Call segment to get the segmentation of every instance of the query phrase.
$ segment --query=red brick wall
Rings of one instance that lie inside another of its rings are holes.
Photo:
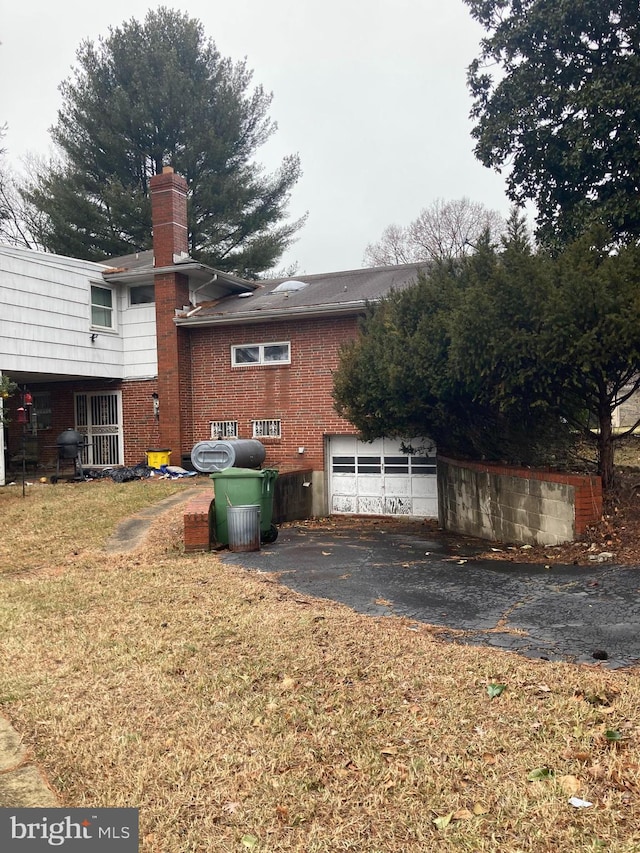
[[[187,276],[172,273],[155,276],[155,293],[159,405],[158,442],[162,448],[171,450],[171,463],[179,465],[181,461],[181,445],[192,430],[191,419],[191,389],[189,340],[186,332],[176,327],[173,321],[176,308],[180,309],[190,302]],[[184,178],[168,170],[151,178],[151,185],[154,253],[156,267],[172,266],[174,254],[188,251],[187,214],[187,184]]]
[[[181,445],[191,430],[191,390],[189,340],[186,331],[174,325],[175,308],[188,304],[188,280],[185,276],[174,274],[155,276],[156,325],[157,339],[159,414],[159,442],[162,447],[172,451],[171,464],[181,464]]]
[[[210,533],[209,514],[213,497],[213,490],[207,490],[192,498],[185,509],[183,516],[184,546],[186,552],[206,551],[210,550]]]
[[[159,423],[154,417],[152,393],[157,392],[157,383],[153,381],[138,381],[134,382],[123,382],[121,386],[124,430],[125,465],[131,466],[146,461],[146,451],[153,449],[160,449]]]
[[[240,438],[252,438],[251,421],[255,419],[282,419],[282,439],[261,439],[267,450],[265,465],[304,465],[320,471],[324,468],[324,434],[355,434],[354,427],[338,416],[332,407],[332,372],[338,366],[338,352],[340,344],[355,337],[357,327],[355,318],[315,319],[286,321],[244,326],[191,329],[191,346],[193,397],[193,430],[190,444],[210,439],[210,420],[238,420]],[[291,364],[283,365],[231,367],[231,345],[289,341],[291,346]],[[306,447],[304,455],[297,454],[300,446]]]
[[[56,439],[63,430],[75,427],[74,393],[105,392],[121,391],[123,412],[125,464],[130,466],[146,460],[146,451],[158,447],[160,439],[158,424],[154,417],[152,393],[158,389],[156,381],[110,382],[106,383],[95,380],[78,380],[71,382],[29,385],[31,391],[49,391],[51,396],[52,427],[38,432],[38,449],[40,465],[51,468],[55,466],[57,456]],[[9,456],[20,451],[22,431],[15,419],[16,397],[10,400],[9,412],[12,419],[6,432]]]

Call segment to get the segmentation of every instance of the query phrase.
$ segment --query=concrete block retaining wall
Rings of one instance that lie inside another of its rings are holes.
[[[447,530],[496,541],[549,545],[572,541],[584,534],[587,526],[600,520],[602,513],[602,488],[600,477],[555,472],[457,460],[438,456],[438,475],[439,517],[441,526]]]

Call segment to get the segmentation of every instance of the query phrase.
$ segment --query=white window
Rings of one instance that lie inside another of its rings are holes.
[[[265,419],[263,420],[256,420],[252,421],[252,432],[253,438],[281,438],[281,419]]]
[[[113,295],[111,289],[95,285],[91,285],[91,322],[92,326],[106,329],[114,329],[113,306]]]
[[[243,365],[290,364],[290,342],[276,342],[270,343],[240,345],[232,347],[232,366],[239,366]]]
[[[210,433],[211,439],[215,439],[238,438],[238,421],[212,421],[210,424]]]

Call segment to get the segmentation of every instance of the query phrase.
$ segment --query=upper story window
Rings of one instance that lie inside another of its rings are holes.
[[[269,343],[242,345],[232,347],[232,366],[250,365],[285,364],[289,364],[291,360],[290,355],[290,342],[278,342],[276,343]]]
[[[154,303],[155,301],[155,289],[153,284],[144,284],[130,287],[129,290],[129,297],[130,305],[138,305]]]
[[[113,294],[110,289],[96,285],[91,285],[91,322],[92,326],[108,329],[114,329],[113,302]]]

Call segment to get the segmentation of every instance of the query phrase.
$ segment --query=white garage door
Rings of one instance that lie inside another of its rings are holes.
[[[414,454],[403,452],[401,440],[380,439],[370,443],[363,443],[353,437],[333,436],[329,442],[330,513],[350,513],[362,515],[403,515],[425,517],[438,517],[435,445],[428,439],[415,439],[403,443],[417,449]]]

